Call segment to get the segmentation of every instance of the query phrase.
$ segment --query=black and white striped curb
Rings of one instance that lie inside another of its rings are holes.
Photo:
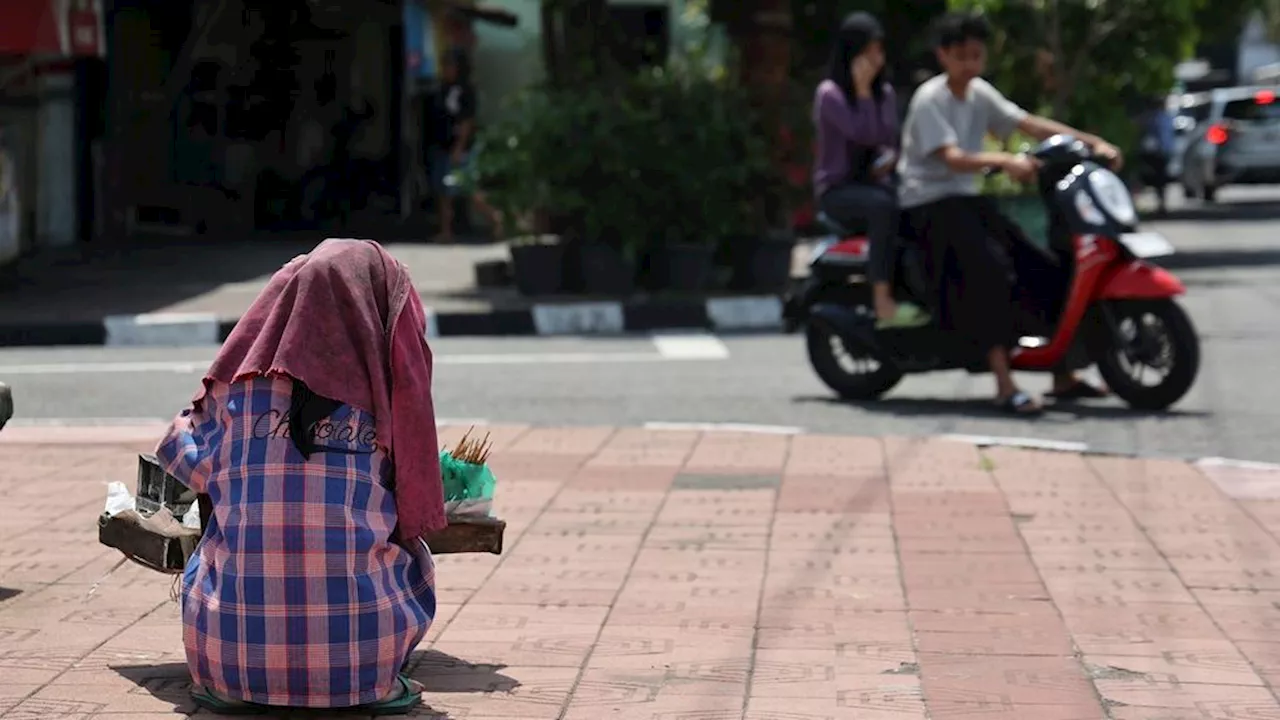
[[[719,332],[765,332],[782,330],[782,300],[776,296],[738,296],[667,300],[656,299],[545,304],[535,304],[528,308],[482,312],[437,312],[428,307],[428,337],[483,336],[558,336],[613,335],[683,329],[701,329]],[[0,325],[0,346],[55,346],[59,345],[157,347],[187,347],[220,344],[230,333],[236,322],[205,313],[159,313],[109,316],[99,323],[44,323]]]

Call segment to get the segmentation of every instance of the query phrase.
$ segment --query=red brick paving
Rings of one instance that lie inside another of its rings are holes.
[[[506,555],[440,557],[440,612],[413,671],[428,686],[423,718],[551,720],[1280,720],[1280,633],[1280,476],[1260,470],[974,447],[944,441],[514,426],[491,428],[500,514],[510,523]],[[130,566],[119,569],[88,599],[85,594],[118,557],[96,543],[94,524],[108,479],[133,480],[136,450],[149,449],[156,428],[60,429],[17,428],[0,435],[0,718],[173,718],[193,712],[169,578]],[[466,428],[445,428],[441,441],[454,442]]]

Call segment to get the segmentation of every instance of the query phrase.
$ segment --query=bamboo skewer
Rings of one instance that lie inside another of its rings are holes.
[[[449,454],[454,458],[473,465],[483,465],[487,460],[494,444],[490,439],[490,433],[486,432],[483,438],[478,440],[471,438],[471,432],[475,429],[472,425]]]

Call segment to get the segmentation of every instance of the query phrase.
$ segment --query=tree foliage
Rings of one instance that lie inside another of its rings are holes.
[[[1232,43],[1237,40],[1245,23],[1256,13],[1261,12],[1268,25],[1269,32],[1274,39],[1280,39],[1280,0],[1214,0],[1204,4],[1196,13],[1196,23],[1200,31],[1200,41],[1206,43]]]
[[[992,79],[1017,101],[1030,109],[1047,111],[1059,120],[1100,134],[1130,148],[1138,135],[1132,119],[1138,107],[1170,92],[1175,64],[1190,55],[1199,36],[1198,18],[1211,0],[950,0],[953,8],[978,10],[988,15],[998,33],[992,48]]]

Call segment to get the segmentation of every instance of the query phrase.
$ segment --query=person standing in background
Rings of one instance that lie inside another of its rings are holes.
[[[438,198],[440,229],[439,242],[451,242],[454,238],[454,202],[460,191],[460,177],[469,167],[476,129],[477,97],[471,81],[470,60],[465,51],[454,47],[446,53],[441,64],[441,83],[432,120],[435,130],[433,147],[430,162],[433,188]],[[501,217],[487,202],[482,193],[472,192],[471,200],[476,209],[490,217],[496,237],[501,235]]]
[[[20,221],[22,210],[18,189],[17,165],[4,127],[0,126],[0,263],[16,258],[20,254],[22,242]]]
[[[1167,211],[1166,191],[1169,180],[1168,165],[1174,151],[1175,135],[1172,116],[1166,107],[1165,98],[1155,98],[1149,101],[1149,106],[1142,123],[1143,129],[1138,172],[1141,183],[1155,191],[1158,205],[1158,211],[1162,214]]]

